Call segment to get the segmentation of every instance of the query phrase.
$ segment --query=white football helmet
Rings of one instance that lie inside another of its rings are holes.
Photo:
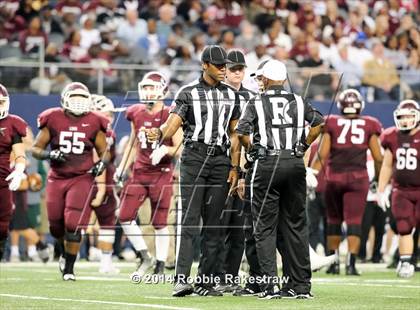
[[[7,90],[6,87],[1,84],[0,85],[0,102],[2,102],[0,105],[0,119],[3,119],[7,117],[9,113],[10,103],[10,98]]]
[[[408,99],[409,100],[404,100],[400,102],[400,103],[394,112],[394,121],[397,128],[402,131],[407,131],[417,127],[420,122],[420,110],[419,105],[416,101]]]
[[[168,83],[164,75],[156,71],[151,71],[153,72],[148,72],[138,84],[138,89],[139,97],[141,102],[149,103],[153,103],[157,101],[162,100],[167,96],[168,92]],[[153,88],[146,88],[146,86],[153,86]]]
[[[125,108],[115,108],[115,107],[111,99],[103,95],[98,95],[94,94],[90,97],[92,97],[92,104],[91,109],[92,111],[105,112],[120,112],[126,110]]]
[[[88,89],[84,84],[77,82],[73,82],[65,86],[61,94],[61,104],[64,109],[70,112],[75,115],[81,115],[90,112],[92,103],[91,95]]]

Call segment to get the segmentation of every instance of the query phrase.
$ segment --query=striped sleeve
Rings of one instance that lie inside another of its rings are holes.
[[[187,118],[188,108],[189,110],[188,95],[186,89],[186,87],[182,87],[178,92],[175,97],[173,104],[172,104],[170,113],[174,113],[181,117],[181,119],[185,122]]]
[[[249,135],[254,132],[253,131],[255,122],[257,117],[257,113],[255,107],[256,106],[252,103],[255,101],[251,100],[246,104],[246,105],[241,115],[238,123],[236,128],[236,132],[239,134],[245,135]]]

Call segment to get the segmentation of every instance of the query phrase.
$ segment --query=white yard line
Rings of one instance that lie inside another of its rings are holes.
[[[407,288],[420,289],[420,285],[407,285],[389,284],[369,283],[359,282],[355,282],[335,281],[337,282],[329,281],[320,281],[322,279],[317,279],[318,281],[314,281],[316,284],[327,285],[340,285],[355,286],[376,287],[388,287]]]
[[[37,296],[31,296],[11,294],[0,294],[0,296],[5,297],[16,298],[36,300],[65,301],[84,303],[103,304],[113,305],[130,306],[134,307],[147,308],[176,310],[199,310],[196,308],[175,307],[166,305],[152,304],[140,304],[136,303],[118,302],[109,301],[95,300],[82,299],[60,298],[56,298]]]

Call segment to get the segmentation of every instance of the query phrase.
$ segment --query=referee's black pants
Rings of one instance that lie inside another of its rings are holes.
[[[180,172],[180,194],[181,206],[178,205],[177,250],[176,271],[177,279],[182,280],[181,276],[190,276],[191,267],[193,260],[193,236],[200,234],[200,219],[202,219],[203,225],[201,232],[201,255],[198,270],[198,275],[201,276],[205,275],[214,278],[217,272],[217,265],[220,246],[221,230],[221,214],[224,207],[228,191],[228,187],[227,180],[230,168],[230,160],[226,155],[210,156],[197,150],[185,147],[183,151],[181,159]]]
[[[239,270],[244,250],[244,232],[243,228],[244,222],[244,211],[243,209],[244,201],[240,199],[238,195],[236,195],[230,198],[229,207],[223,212],[222,221],[222,230],[219,259],[218,266],[220,276],[225,279],[228,284],[232,284],[229,278],[225,277],[225,275],[230,275],[232,280],[233,278],[237,284],[235,279],[238,275]]]
[[[280,156],[268,156],[255,162],[251,182],[251,190],[252,212],[255,230],[255,238],[258,258],[263,275],[273,278],[277,276],[276,254],[277,234],[281,234],[283,262],[287,264],[283,271],[285,276],[290,277],[286,287],[292,288],[298,293],[309,293],[311,288],[311,270],[310,265],[308,232],[305,208],[306,196],[306,170],[302,158],[280,158]]]

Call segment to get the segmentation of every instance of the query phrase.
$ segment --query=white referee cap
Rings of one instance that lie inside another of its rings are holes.
[[[287,70],[285,65],[281,62],[277,60],[269,60],[264,66],[262,69],[262,75],[267,78],[274,81],[282,81],[287,79]]]

